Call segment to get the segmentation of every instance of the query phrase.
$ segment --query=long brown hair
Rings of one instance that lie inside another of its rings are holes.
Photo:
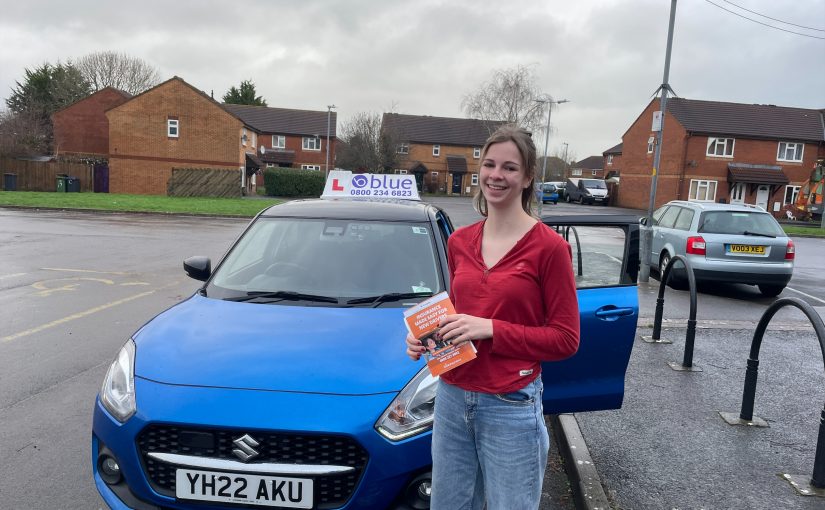
[[[490,147],[495,144],[511,141],[516,145],[522,159],[525,174],[530,180],[530,185],[522,191],[522,207],[527,214],[532,215],[532,209],[535,199],[535,187],[537,151],[529,131],[511,124],[500,126],[488,139],[483,147],[480,160],[482,164]],[[480,185],[473,199],[474,208],[485,218],[488,214],[488,206]]]

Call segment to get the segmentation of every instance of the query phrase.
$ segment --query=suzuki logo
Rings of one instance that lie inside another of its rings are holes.
[[[231,452],[245,463],[261,454],[253,448],[260,446],[259,443],[246,433],[245,435],[233,441],[233,444],[238,447]]]

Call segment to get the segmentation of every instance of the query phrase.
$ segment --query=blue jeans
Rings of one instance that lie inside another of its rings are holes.
[[[542,382],[540,376],[519,391],[506,394],[490,394],[467,391],[440,381],[436,398],[432,443],[433,468],[431,510],[481,510],[486,505],[488,510],[536,510],[539,505],[549,446],[549,437],[542,410]]]

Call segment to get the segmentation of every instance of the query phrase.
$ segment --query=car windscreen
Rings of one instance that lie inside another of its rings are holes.
[[[250,294],[283,292],[307,294],[335,298],[342,303],[349,299],[377,296],[390,293],[435,293],[444,291],[431,226],[426,223],[389,222],[334,219],[259,218],[240,239],[217,269],[207,289],[208,296],[227,299],[239,298]]]
[[[750,234],[776,236],[785,236],[784,232],[777,222],[767,213],[743,211],[707,211],[702,216],[698,229],[698,233],[731,234],[741,235]]]
[[[604,181],[592,179],[584,179],[583,182],[584,187],[590,189],[606,189],[606,185]]]

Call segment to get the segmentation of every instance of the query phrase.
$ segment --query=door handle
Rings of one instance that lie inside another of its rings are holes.
[[[616,320],[620,317],[633,315],[635,309],[631,308],[620,308],[613,305],[607,305],[596,310],[595,314],[597,318],[605,320]]]

